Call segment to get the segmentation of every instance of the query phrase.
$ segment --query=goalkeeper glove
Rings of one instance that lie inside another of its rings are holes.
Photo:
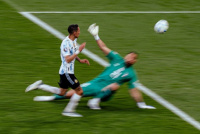
[[[95,22],[94,24],[90,25],[88,29],[88,32],[92,35],[94,36],[95,40],[99,40],[100,39],[98,35],[99,30],[99,26],[98,25],[97,27]]]

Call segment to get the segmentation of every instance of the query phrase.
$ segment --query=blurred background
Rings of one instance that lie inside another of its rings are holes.
[[[101,104],[103,110],[97,111],[90,110],[86,105],[88,98],[81,98],[77,112],[85,116],[82,118],[71,118],[62,116],[61,113],[69,100],[62,100],[51,102],[34,102],[33,97],[39,95],[52,95],[46,92],[38,90],[26,93],[24,92],[27,86],[40,79],[45,83],[54,86],[58,86],[60,61],[60,48],[61,40],[31,21],[24,17],[18,12],[27,12],[36,11],[39,13],[31,13],[33,15],[65,35],[68,35],[67,29],[70,24],[76,24],[80,25],[81,33],[77,43],[87,42],[86,48],[106,60],[93,38],[87,31],[88,26],[93,23],[97,23],[100,27],[99,36],[107,45],[110,48],[124,56],[133,49],[139,53],[139,61],[134,65],[141,83],[194,118],[196,121],[200,121],[199,111],[200,99],[199,81],[200,75],[200,64],[199,60],[200,56],[200,22],[200,0],[194,0],[187,1],[177,0],[164,0],[160,1],[154,0],[89,0],[85,1],[81,0],[28,0],[0,0],[0,76],[1,74],[0,83],[0,134],[41,134],[46,133],[51,134],[74,133],[99,134],[106,133],[117,134],[115,133],[153,134],[157,133],[164,134],[199,134],[198,130],[158,103],[148,96],[144,94],[145,103],[158,107],[156,110],[144,110],[138,109],[135,103],[129,95],[127,85],[123,85],[111,101],[107,102]],[[91,64],[90,66],[83,64],[76,63],[75,68],[75,73],[80,82],[83,83],[92,79],[105,68],[86,56],[80,53],[79,57],[89,59]],[[164,34],[158,34],[154,32],[153,28],[156,22],[161,19],[166,19],[169,23],[169,30]],[[105,13],[108,11],[146,11],[146,13]],[[187,11],[184,13],[147,13],[150,11]],[[71,11],[79,11],[79,13],[56,13],[56,11],[70,12]],[[103,13],[80,13],[84,11],[98,11]],[[195,13],[186,12],[188,11],[199,11]],[[45,11],[52,13],[41,13]]]

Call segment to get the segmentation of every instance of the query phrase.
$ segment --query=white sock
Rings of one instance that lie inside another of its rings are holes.
[[[99,105],[100,101],[100,98],[92,98],[94,99],[90,99],[89,102],[90,104],[94,104]]]
[[[101,38],[97,35],[94,36],[95,40],[99,40]]]
[[[38,88],[43,90],[49,92],[57,94],[60,94],[61,92],[60,88],[51,86],[44,84],[41,85],[40,84]]]
[[[78,104],[78,103],[82,96],[79,95],[75,93],[74,95],[73,93],[73,95],[70,100],[70,101],[67,105],[64,110],[64,112],[74,112],[76,107]]]

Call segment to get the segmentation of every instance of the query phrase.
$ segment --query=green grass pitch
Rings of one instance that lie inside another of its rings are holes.
[[[180,0],[169,1],[169,0],[158,1],[154,0],[135,1],[129,0],[105,0],[97,1],[89,0],[85,1],[77,0],[72,1],[54,0],[32,0],[28,1],[22,0],[1,0],[0,5],[0,76],[1,74],[0,83],[0,134],[56,134],[72,133],[75,134],[100,134],[104,133],[114,134],[118,133],[125,134],[196,134],[200,133],[196,128],[184,121],[176,115],[144,94],[145,103],[158,107],[156,110],[142,110],[137,108],[134,102],[128,94],[127,85],[123,85],[111,101],[107,102],[101,104],[103,110],[95,111],[88,109],[86,105],[89,98],[82,98],[76,111],[83,115],[83,118],[71,118],[62,116],[61,113],[69,100],[65,100],[50,102],[33,102],[33,97],[39,95],[50,95],[49,93],[38,90],[27,93],[24,92],[25,88],[34,81],[41,79],[46,83],[54,86],[58,86],[59,75],[58,74],[60,63],[59,49],[61,41],[29,20],[20,15],[18,12],[23,11],[200,11],[199,0],[191,0],[187,2]],[[106,60],[102,53],[98,48],[93,38],[87,31],[88,26],[95,22],[100,26],[100,31],[99,36],[104,40],[108,47],[118,52],[123,56],[131,50],[135,50],[140,53],[138,63],[135,65],[140,81],[146,86],[194,118],[195,120],[200,121],[199,113],[200,107],[200,103],[199,99],[200,93],[199,88],[200,64],[199,60],[200,54],[200,29],[199,24],[200,18],[200,14],[196,13],[187,13],[183,14],[33,14],[37,17],[61,32],[67,35],[67,28],[70,23],[78,23],[81,29],[81,34],[78,43],[87,42],[86,48]],[[83,83],[97,76],[104,68],[84,55],[80,54],[80,58],[87,58],[91,61],[91,66],[76,63],[75,72],[81,83]],[[161,19],[167,19],[170,25],[169,30],[164,34],[156,34],[153,30],[154,24]]]

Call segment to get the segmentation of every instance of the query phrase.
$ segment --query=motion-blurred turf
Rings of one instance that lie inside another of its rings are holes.
[[[116,95],[110,102],[102,103],[102,111],[94,111],[87,108],[86,105],[88,98],[83,98],[77,110],[85,118],[71,118],[62,116],[61,113],[69,100],[65,100],[52,102],[33,102],[32,98],[37,95],[48,95],[50,94],[42,91],[33,91],[29,93],[24,92],[25,88],[34,81],[41,79],[47,84],[56,86],[59,78],[58,71],[60,64],[59,48],[61,41],[46,31],[17,13],[17,11],[9,6],[4,2],[0,1],[0,29],[1,33],[0,38],[0,76],[1,89],[0,108],[0,134],[41,134],[45,133],[54,134],[70,133],[77,134],[81,133],[92,134],[111,133],[160,134],[197,134],[199,131],[144,94],[145,102],[157,107],[157,110],[141,110],[137,108],[134,102],[130,97],[126,85],[122,86]],[[140,53],[139,60],[135,67],[142,83],[199,121],[200,121],[199,112],[199,98],[200,94],[199,87],[199,55],[200,51],[199,38],[200,32],[199,23],[200,19],[199,14],[33,14],[58,30],[67,35],[67,26],[72,23],[79,23],[81,30],[81,35],[78,42],[81,43],[86,41],[88,49],[104,58],[95,41],[87,31],[88,26],[92,23],[96,22],[100,27],[100,36],[110,48],[118,52],[123,56],[131,50],[135,50]],[[20,0],[14,0],[15,4],[25,11],[86,11],[116,11],[163,10],[199,10],[199,1],[192,0],[188,2],[184,2],[179,0],[169,1],[133,1],[129,0],[123,1],[110,1],[102,0],[97,2],[92,0],[84,1],[77,0],[73,1],[46,1],[32,0],[28,1]],[[93,78],[103,70],[104,68],[91,60],[91,66],[76,63],[75,72],[81,83],[85,82]],[[169,21],[170,27],[166,34],[156,34],[153,30],[153,25],[160,19],[165,19]],[[81,54],[80,58],[88,58]]]

